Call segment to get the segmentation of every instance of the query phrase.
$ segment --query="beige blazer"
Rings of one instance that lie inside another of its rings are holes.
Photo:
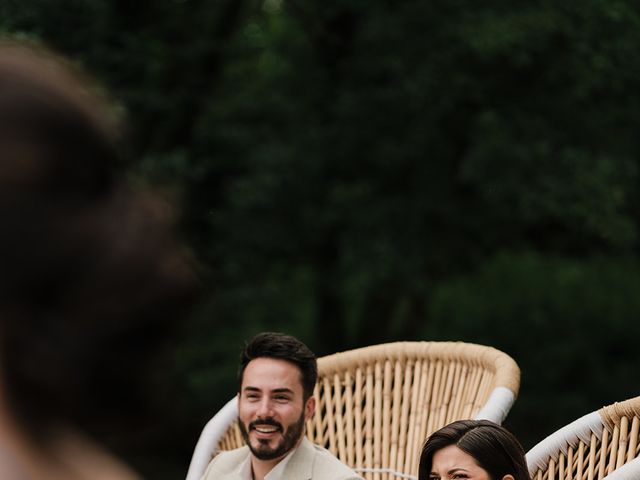
[[[313,444],[305,437],[300,445],[292,455],[282,473],[282,478],[288,480],[363,480],[357,475],[328,451],[323,448]],[[241,473],[242,465],[250,454],[249,448],[245,446],[238,449],[226,452],[222,452],[212,460],[206,470],[202,480],[243,480]]]

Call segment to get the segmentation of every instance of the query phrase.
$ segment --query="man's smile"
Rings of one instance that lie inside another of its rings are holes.
[[[254,432],[258,438],[270,438],[276,434],[283,431],[283,426],[274,420],[262,420],[256,421],[250,423],[249,428],[250,432]]]
[[[275,427],[271,426],[263,427],[259,427],[257,426],[253,428],[260,433],[270,433],[278,431],[279,429]]]

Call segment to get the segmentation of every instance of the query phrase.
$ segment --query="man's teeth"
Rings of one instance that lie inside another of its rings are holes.
[[[260,427],[256,426],[255,429],[256,430],[261,433],[272,433],[278,430],[276,429],[278,428],[271,426],[266,426]]]

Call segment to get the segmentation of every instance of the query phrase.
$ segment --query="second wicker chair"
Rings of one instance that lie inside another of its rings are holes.
[[[533,480],[571,480],[575,479],[586,480],[640,478],[640,463],[637,459],[640,455],[640,396],[605,407],[582,417],[560,429],[539,443],[526,454],[530,474]]]

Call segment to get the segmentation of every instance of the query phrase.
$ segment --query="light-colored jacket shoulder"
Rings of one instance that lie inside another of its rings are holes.
[[[332,454],[327,450],[321,447],[314,445],[317,451],[316,454],[316,460],[314,464],[313,480],[362,480],[362,477],[358,476],[354,471],[341,462]]]
[[[286,472],[291,473],[295,472],[296,477],[313,480],[362,480],[361,477],[335,457],[332,453],[322,447],[311,443],[305,438],[292,458]]]
[[[246,460],[249,455],[249,448],[246,446],[228,451],[221,452],[212,459],[207,468],[201,480],[214,480],[225,474],[232,474],[236,472],[241,464]]]

